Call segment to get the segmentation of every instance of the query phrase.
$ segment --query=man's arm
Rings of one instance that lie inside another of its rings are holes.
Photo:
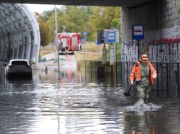
[[[152,67],[152,76],[154,79],[158,76],[157,75],[156,71],[153,65],[151,63]]]

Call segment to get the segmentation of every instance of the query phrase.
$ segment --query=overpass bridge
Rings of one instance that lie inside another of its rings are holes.
[[[146,3],[148,3],[154,0],[0,0],[0,3],[18,3],[25,4],[23,3],[30,4],[50,4],[55,5],[53,4],[60,5],[77,5],[81,6],[79,5],[86,6],[115,6],[132,7],[142,5]]]

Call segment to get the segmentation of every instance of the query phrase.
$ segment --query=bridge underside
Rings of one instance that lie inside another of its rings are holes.
[[[77,5],[81,6],[79,5],[86,6],[117,6],[132,7],[137,6],[148,3],[149,2],[154,1],[152,0],[0,0],[1,3],[19,3],[36,4],[49,4],[66,5]]]
[[[40,38],[39,27],[36,20],[34,16],[27,6],[24,4],[13,4],[3,3],[1,4],[0,5],[0,53],[0,60],[3,61],[8,61],[8,60],[13,58],[28,59],[29,61],[37,63],[38,61],[39,50],[40,44]]]

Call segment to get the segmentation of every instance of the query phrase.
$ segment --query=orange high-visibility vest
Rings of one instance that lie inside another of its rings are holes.
[[[151,134],[155,134],[155,127],[153,125],[151,129]]]
[[[135,63],[131,71],[130,76],[130,81],[133,81],[135,79],[137,81],[141,81],[141,71],[140,66],[141,62],[139,61],[136,63]],[[157,77],[157,74],[155,69],[152,64],[148,61],[149,69],[149,77],[150,85],[153,85],[154,84],[154,80],[152,76],[153,76],[153,75]]]

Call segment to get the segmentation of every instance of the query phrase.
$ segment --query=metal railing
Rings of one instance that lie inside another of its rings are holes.
[[[130,85],[129,80],[129,75],[131,70],[134,63],[132,62],[116,62],[114,66],[113,67],[109,65],[109,63],[105,64],[107,65],[101,65],[103,64],[99,61],[85,61],[85,81],[86,83],[93,82],[100,82],[107,86],[112,87],[121,87],[125,90],[127,90]],[[151,63],[153,64],[157,72],[158,76],[155,80],[154,86],[152,88],[150,95],[152,97],[164,98],[165,97],[172,98],[170,97],[176,98],[180,97],[180,71],[179,73],[180,67],[179,63],[166,63],[155,62]],[[137,92],[135,86],[131,91],[132,96],[136,96]]]

